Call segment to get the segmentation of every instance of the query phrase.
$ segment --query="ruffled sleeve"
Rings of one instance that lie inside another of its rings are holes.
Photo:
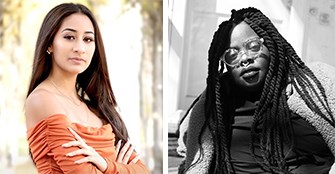
[[[75,174],[79,173],[90,174],[101,174],[102,172],[96,168],[96,166],[91,163],[74,164],[74,162],[86,156],[80,155],[71,157],[67,157],[66,154],[80,148],[78,147],[70,147],[66,148],[62,147],[62,144],[75,140],[74,136],[69,132],[68,127],[72,127],[82,138],[84,138],[87,144],[92,147],[104,158],[108,164],[105,174],[124,173],[149,173],[146,167],[139,161],[135,164],[124,165],[115,162],[115,157],[116,153],[114,144],[115,138],[110,125],[106,125],[101,128],[89,128],[75,124],[71,124],[65,115],[54,115],[48,117],[40,122],[35,126],[27,131],[29,146],[39,173],[54,173],[58,172],[68,174]]]
[[[150,173],[147,168],[142,162],[141,160],[137,161],[137,163],[133,164],[134,163],[124,164],[118,163],[111,159],[115,159],[115,156],[114,158],[110,158],[106,159],[108,166],[104,174],[113,174],[117,173],[124,174],[148,174]],[[134,158],[135,158],[136,155],[137,154],[133,153],[130,159],[130,161]]]

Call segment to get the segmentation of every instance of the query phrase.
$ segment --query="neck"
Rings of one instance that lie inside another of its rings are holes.
[[[76,87],[76,76],[70,78],[66,78],[59,76],[51,75],[46,79],[49,80],[56,89],[64,95],[73,99],[74,100],[78,99],[78,97]]]
[[[254,102],[259,101],[261,96],[261,92],[256,92],[254,93],[246,93],[245,96],[245,100],[247,101]]]
[[[250,92],[252,91],[239,90],[238,97],[237,96],[238,105],[242,105],[247,101],[254,103],[257,101],[259,101],[262,93],[261,89],[260,91],[254,91]]]

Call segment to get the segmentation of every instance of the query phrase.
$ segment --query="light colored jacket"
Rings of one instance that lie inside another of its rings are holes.
[[[200,154],[198,139],[202,127],[205,121],[205,91],[193,108],[191,112],[180,126],[180,136],[178,140],[178,145],[177,152],[181,155],[185,157],[185,166],[186,168],[197,161]],[[289,107],[293,112],[298,114],[306,120],[320,133],[335,157],[335,128],[309,108],[308,107],[293,87],[291,87],[293,93],[289,97],[287,102],[288,102]],[[325,90],[329,105],[329,106],[334,116],[335,114],[335,68],[323,63],[314,63],[309,66],[310,68],[321,83]],[[192,166],[186,173],[207,173],[213,153],[213,139],[207,127],[201,137],[202,142],[201,145],[203,149],[203,155],[201,159],[197,164]],[[321,103],[316,103],[321,107]]]

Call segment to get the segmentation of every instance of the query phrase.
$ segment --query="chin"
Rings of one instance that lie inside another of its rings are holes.
[[[74,74],[79,74],[85,71],[87,69],[74,69],[70,71],[69,72],[69,73]]]
[[[246,92],[257,92],[261,90],[263,86],[262,84],[258,83],[256,84],[248,84],[242,87]]]
[[[239,80],[237,83],[238,86],[242,89],[247,92],[258,92],[258,91],[262,90],[264,83],[264,79],[262,82],[262,80],[258,78],[252,79],[242,79],[244,78],[240,79]]]

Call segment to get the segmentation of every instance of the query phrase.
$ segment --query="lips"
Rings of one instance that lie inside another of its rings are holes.
[[[242,69],[240,76],[246,77],[250,77],[256,75],[258,73],[259,69],[258,68],[252,67],[250,65],[250,67]]]
[[[86,62],[86,60],[82,58],[74,57],[72,58],[68,58],[71,60],[79,62],[81,61]]]

